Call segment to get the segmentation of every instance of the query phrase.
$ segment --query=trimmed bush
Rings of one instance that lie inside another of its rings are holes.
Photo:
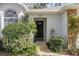
[[[26,23],[18,22],[18,23],[12,24],[10,24],[3,29],[3,36],[4,36],[2,40],[3,44],[3,48],[4,46],[7,50],[8,49],[9,54],[12,55],[18,55],[22,54],[29,55],[36,55],[36,50],[37,52],[36,46],[32,41],[33,35],[32,34],[36,33],[33,31],[37,30],[35,28],[35,26],[30,24],[32,24],[32,22],[30,23],[24,24]],[[34,23],[33,22],[33,24],[34,24]],[[35,29],[35,30],[34,30],[34,29]]]
[[[22,50],[26,52],[24,53],[28,56],[35,55],[37,55],[37,52],[36,45],[32,43],[33,44],[30,44],[25,48]]]
[[[36,25],[35,21],[31,20],[28,24],[27,22],[27,28],[29,31],[30,33],[30,31],[34,34],[37,32]]]
[[[7,46],[10,49],[10,53],[11,55],[19,55],[19,54],[25,54],[25,55],[35,55],[37,50],[36,50],[36,45],[30,41],[29,36],[26,34],[20,37],[19,39],[10,40],[10,42],[9,45]],[[12,42],[11,42],[12,41]],[[11,49],[10,48],[11,48]]]
[[[64,44],[63,40],[65,40],[61,37],[52,37],[49,42],[50,48],[53,52],[60,52],[61,51],[63,47],[63,42]]]
[[[24,23],[18,22],[19,23],[10,24],[4,28],[2,32],[4,36],[5,36],[10,39],[17,39],[22,35],[26,33],[26,25]]]

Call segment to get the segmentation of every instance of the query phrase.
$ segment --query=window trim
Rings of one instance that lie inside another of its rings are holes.
[[[6,16],[5,15],[8,10],[10,10],[12,9],[9,9],[5,11],[4,14],[4,28],[6,25],[5,24],[15,23],[18,22],[18,18],[19,20],[18,15],[17,12],[14,10],[11,10],[15,12],[16,12],[16,14],[14,14],[18,16]],[[14,20],[9,20],[12,19]],[[6,20],[5,21],[5,19],[6,19]],[[17,19],[17,20],[16,21],[16,19]]]

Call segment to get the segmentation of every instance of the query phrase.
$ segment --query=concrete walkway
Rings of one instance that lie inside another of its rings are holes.
[[[69,56],[64,53],[55,53],[48,49],[46,45],[46,42],[42,41],[38,41],[37,43],[36,41],[38,53],[39,56]]]

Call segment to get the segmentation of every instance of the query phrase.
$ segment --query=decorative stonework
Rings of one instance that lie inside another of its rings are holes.
[[[68,23],[67,21],[68,25],[68,49],[73,48],[74,40],[75,35],[74,32],[69,29],[70,21],[69,22],[69,17],[70,15],[74,15],[75,17],[77,10],[75,9],[68,9],[67,12]]]
[[[76,15],[77,10],[75,9],[67,9],[67,15]]]

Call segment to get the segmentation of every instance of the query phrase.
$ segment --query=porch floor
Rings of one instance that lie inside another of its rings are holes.
[[[63,52],[59,53],[55,53],[48,49],[47,45],[46,47],[46,42],[44,41],[38,41],[36,42],[37,46],[38,54],[40,56],[69,56]]]

